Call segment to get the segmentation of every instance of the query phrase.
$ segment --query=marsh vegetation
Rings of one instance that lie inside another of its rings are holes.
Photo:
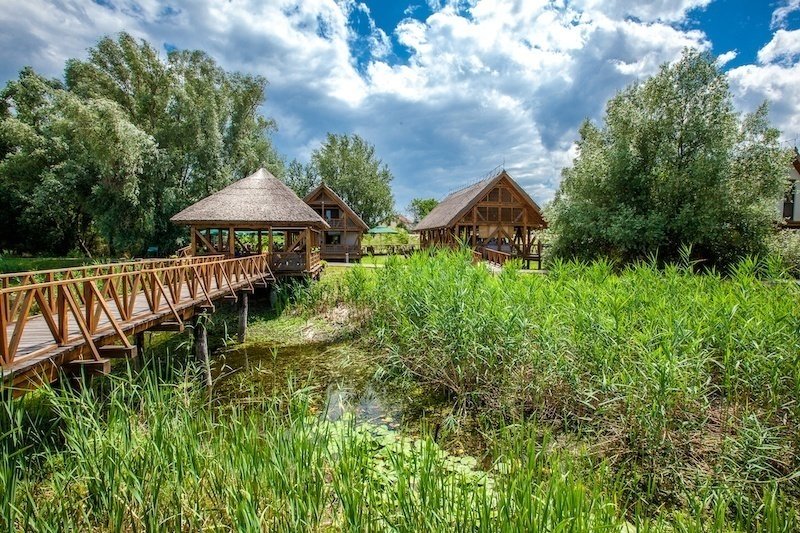
[[[610,264],[556,264],[548,276],[521,274],[511,265],[499,276],[471,263],[469,253],[444,252],[388,262],[384,268],[332,269],[321,282],[295,288],[277,313],[254,301],[248,343],[238,346],[225,342],[236,315],[222,310],[213,316],[215,388],[210,394],[201,385],[186,336],[153,336],[142,372],[119,365],[111,376],[81,391],[46,390],[3,404],[0,433],[0,524],[7,530],[189,530],[612,531],[636,527],[644,531],[796,530],[798,500],[798,335],[797,284],[786,282],[778,265],[743,262],[728,276],[694,273],[690,264],[659,269],[646,263],[616,271]]]

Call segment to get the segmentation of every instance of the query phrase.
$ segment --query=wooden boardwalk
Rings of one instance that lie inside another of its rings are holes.
[[[3,387],[13,387],[17,394],[54,381],[62,368],[107,368],[111,357],[136,357],[136,348],[127,337],[149,330],[182,331],[186,321],[198,313],[213,310],[215,302],[222,299],[235,300],[242,291],[250,292],[275,280],[271,270],[269,254],[236,258],[214,256],[132,262],[0,276],[0,357]]]

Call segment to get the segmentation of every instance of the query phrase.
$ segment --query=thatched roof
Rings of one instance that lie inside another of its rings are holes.
[[[286,226],[290,227],[303,226],[329,227],[327,223],[310,207],[299,198],[291,189],[262,167],[254,173],[195,203],[172,217],[171,222],[188,225],[197,224],[218,225],[222,227],[242,225]]]
[[[315,203],[315,200],[320,193],[324,193],[336,202],[338,206],[351,216],[356,223],[366,231],[370,228],[361,218],[358,214],[354,212],[346,202],[334,191],[330,187],[323,183],[322,183],[303,198],[307,204]]]
[[[425,230],[452,226],[476,203],[482,199],[485,194],[489,192],[496,183],[505,177],[524,201],[529,202],[536,211],[541,212],[540,208],[524,189],[517,184],[506,171],[502,170],[498,174],[456,191],[447,196],[424,218],[413,228],[415,232]]]

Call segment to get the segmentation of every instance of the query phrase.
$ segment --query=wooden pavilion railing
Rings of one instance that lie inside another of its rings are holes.
[[[235,295],[235,289],[247,286],[252,289],[252,281],[272,276],[268,254],[228,259],[218,255],[187,259],[145,261],[41,272],[30,272],[23,276],[26,282],[0,289],[0,362],[4,368],[14,363],[27,325],[33,320],[43,320],[52,338],[52,344],[40,348],[40,343],[34,344],[35,350],[24,354],[28,357],[58,346],[64,346],[82,339],[88,346],[95,359],[100,360],[100,353],[92,337],[100,333],[113,333],[124,348],[132,347],[124,332],[130,322],[151,316],[173,315],[176,322],[183,324],[176,307],[189,301],[212,306],[212,295],[229,292]],[[44,274],[48,277],[56,273],[64,275],[60,278],[37,282],[34,277]]]
[[[483,255],[486,260],[490,262],[501,266],[513,257],[510,253],[500,251],[487,248],[483,248]]]

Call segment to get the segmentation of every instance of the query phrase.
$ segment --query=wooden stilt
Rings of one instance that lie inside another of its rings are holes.
[[[247,326],[249,302],[249,296],[248,292],[244,291],[240,294],[239,305],[239,312],[238,335],[238,343],[244,343],[246,339]]]
[[[212,380],[210,364],[210,357],[208,345],[207,331],[205,326],[207,315],[202,314],[195,316],[194,325],[194,344],[196,360],[203,365],[205,373],[206,385],[212,387]]]

